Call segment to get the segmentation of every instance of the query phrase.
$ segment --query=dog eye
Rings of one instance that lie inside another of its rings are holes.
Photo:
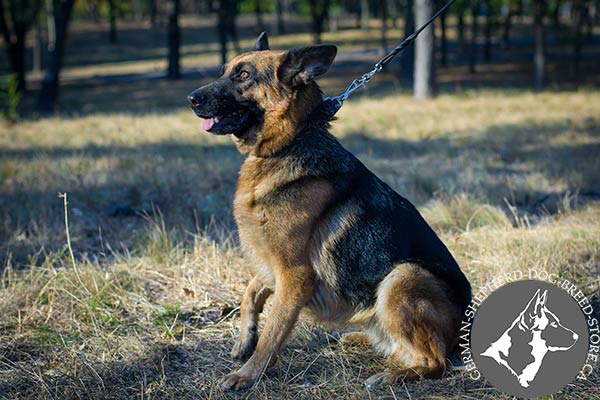
[[[556,322],[552,322],[551,325],[553,328],[557,328],[557,326],[558,326]]]
[[[244,70],[242,71],[241,71],[239,75],[240,79],[245,80],[249,79],[251,76],[252,75],[248,72]]]

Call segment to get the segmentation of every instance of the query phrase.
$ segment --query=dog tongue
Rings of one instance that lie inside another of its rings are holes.
[[[215,118],[210,118],[203,120],[202,127],[204,130],[209,131],[214,126],[215,122]]]

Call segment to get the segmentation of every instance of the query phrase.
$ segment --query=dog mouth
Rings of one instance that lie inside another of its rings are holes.
[[[204,115],[197,113],[198,116],[203,119],[202,128],[206,131],[213,134],[235,134],[244,128],[247,124],[251,113],[249,110],[239,110],[235,112],[227,115],[213,116]]]

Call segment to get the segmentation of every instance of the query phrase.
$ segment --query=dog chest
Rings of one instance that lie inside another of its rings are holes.
[[[234,202],[234,215],[237,223],[242,244],[257,258],[271,267],[292,267],[298,265],[306,265],[310,262],[308,249],[310,238],[316,224],[333,195],[333,190],[328,182],[320,179],[296,179],[286,182],[268,175],[257,179],[247,179],[241,174]]]

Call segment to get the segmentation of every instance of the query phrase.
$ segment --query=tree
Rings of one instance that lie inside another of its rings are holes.
[[[230,38],[235,48],[236,52],[240,53],[241,51],[237,35],[236,22],[237,9],[238,5],[236,0],[219,0],[218,17],[218,23],[217,27],[221,53],[221,61],[224,65],[227,61],[227,44],[228,38]]]
[[[434,30],[432,24],[419,35],[415,42],[415,59],[414,82],[414,97],[417,99],[428,99],[434,97],[436,89],[434,46]],[[415,0],[414,7],[415,23],[418,27],[424,25],[433,14],[434,6],[434,0]]]
[[[369,28],[369,1],[367,0],[360,0],[360,26],[362,30],[368,30]]]
[[[156,0],[148,0],[148,10],[150,22],[150,27],[155,28],[157,24],[157,7]]]
[[[507,0],[507,12],[504,18],[503,26],[502,39],[502,44],[504,47],[508,47],[510,38],[510,32],[512,25],[512,19],[515,14],[515,8],[512,0]]]
[[[324,29],[324,24],[327,19],[329,15],[329,11],[331,3],[331,0],[309,0],[310,10],[311,15],[312,19],[312,25],[315,43],[321,43],[321,36]]]
[[[170,79],[180,79],[180,29],[178,20],[180,11],[180,0],[169,0],[168,7],[168,47],[169,51],[168,56],[168,68],[167,77]]]
[[[58,99],[59,87],[59,75],[62,67],[64,48],[66,40],[69,22],[73,6],[75,0],[54,0],[52,10],[52,18],[55,29],[55,36],[54,45],[49,48],[49,61],[43,81],[38,101],[38,109],[42,112],[51,112],[55,110]]]
[[[380,9],[381,23],[381,34],[380,38],[383,51],[387,53],[387,27],[388,11],[388,7],[387,0],[378,0],[378,4]]]
[[[475,73],[475,70],[477,58],[477,44],[478,22],[478,17],[480,9],[480,5],[478,0],[471,0],[471,11],[472,15],[471,34],[469,50],[469,70],[471,73]]]
[[[261,0],[255,0],[254,3],[254,9],[256,17],[257,25],[257,29],[260,33],[261,32],[265,31],[265,26],[263,18],[263,13],[261,5]]]
[[[495,7],[499,6],[498,1],[494,0],[485,0],[486,9],[487,9],[485,24],[484,35],[485,39],[484,44],[484,59],[487,61],[491,60],[491,50],[492,46],[491,42],[492,30],[496,23],[496,16],[498,11]]]
[[[26,35],[36,20],[41,4],[41,0],[0,0],[0,30],[6,46],[11,72],[16,74],[17,78],[17,91],[24,91],[26,87],[25,76]]]
[[[545,8],[545,0],[534,0],[533,9],[534,7],[534,87],[536,91],[541,91],[544,87],[545,54],[544,33],[543,19]]]
[[[117,10],[115,2],[115,0],[108,0],[109,10],[109,43],[114,45],[117,41],[117,37],[116,18]]]
[[[459,47],[462,53],[464,52],[466,47],[465,42],[465,27],[464,18],[467,7],[467,0],[459,0],[456,5],[457,13],[457,30]]]
[[[409,81],[413,80],[415,59],[415,46],[408,46],[401,54],[401,76],[400,81]],[[405,17],[404,36],[405,38],[411,35],[415,29],[413,9],[413,0],[405,0],[404,17]]]
[[[440,15],[439,19],[441,34],[441,65],[446,68],[447,65],[447,41],[446,18],[446,11]],[[443,4],[439,5],[442,6]]]
[[[277,34],[281,35],[285,33],[285,26],[284,11],[284,7],[283,0],[277,0],[276,3],[277,25]]]
[[[583,39],[582,29],[584,24],[585,8],[584,0],[573,0],[573,15],[573,56],[571,70],[571,75],[574,80],[578,81],[579,77]]]

